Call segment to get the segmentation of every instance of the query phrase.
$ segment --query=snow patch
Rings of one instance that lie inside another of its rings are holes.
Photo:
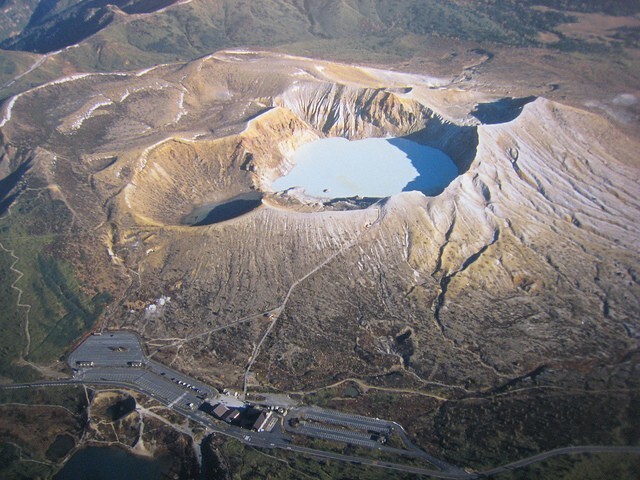
[[[178,107],[179,111],[177,113],[175,118],[174,119],[173,123],[178,123],[181,118],[187,114],[187,112],[184,106],[185,90],[181,90],[178,101]]]
[[[118,102],[121,103],[128,98],[131,92],[130,92],[128,88],[127,88],[124,93],[120,98]]]
[[[171,139],[167,138],[159,141],[152,145],[151,145],[144,149],[140,157],[140,171],[144,170],[146,166],[148,158],[148,155],[152,149],[170,140]]]
[[[108,106],[114,104],[111,100],[105,97],[101,97],[105,100],[101,100],[94,104],[89,106],[84,113],[83,113],[74,121],[70,127],[72,131],[76,131],[82,126],[83,122],[91,117],[96,110],[104,106]]]
[[[11,120],[12,110],[14,106],[16,101],[22,94],[20,94],[11,98],[7,104],[2,120],[0,122],[0,128],[4,127],[4,126],[7,122]]]
[[[124,102],[130,95],[140,92],[148,90],[155,91],[161,91],[165,89],[170,87],[171,85],[167,83],[162,83],[156,82],[155,84],[149,85],[140,86],[132,88],[126,88],[124,92],[118,101],[120,103]]]
[[[14,96],[10,99],[2,119],[0,122],[0,128],[4,126],[11,118],[12,110],[16,102],[22,95],[38,91],[52,86],[59,85],[93,76],[114,76],[125,77],[129,74],[116,72],[114,73],[83,73],[66,76],[43,84]],[[53,53],[59,53],[58,51]]]
[[[135,73],[135,75],[136,77],[140,77],[164,65],[156,65],[139,71]]]
[[[182,0],[170,5],[169,5],[163,8],[153,12],[149,13],[152,14],[162,13],[171,8],[182,6],[188,4],[192,2],[192,0]]]
[[[131,183],[124,188],[124,199],[128,209],[132,209],[132,207],[130,197],[130,193],[135,190],[136,186],[132,183]]]
[[[620,94],[615,97],[612,102],[615,105],[628,107],[634,105],[638,103],[638,98],[632,94],[627,93],[623,94]]]
[[[444,86],[449,84],[449,80],[424,75],[414,74],[395,72],[373,68],[365,67],[359,67],[361,71],[369,74],[374,77],[387,83],[391,86],[401,87],[409,85],[415,86],[422,85],[429,87],[435,87]]]

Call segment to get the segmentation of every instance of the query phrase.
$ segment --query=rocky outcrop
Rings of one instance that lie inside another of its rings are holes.
[[[352,139],[388,136],[402,136],[423,128],[434,113],[425,106],[383,89],[360,88],[336,84],[325,84],[314,82],[298,83],[290,88],[281,96],[275,99],[275,103],[288,109],[324,135],[330,137],[338,136]]]

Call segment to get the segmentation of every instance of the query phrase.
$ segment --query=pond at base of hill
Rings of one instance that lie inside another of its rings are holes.
[[[77,451],[57,474],[52,479],[57,480],[155,480],[163,478],[168,474],[171,467],[171,460],[168,456],[157,458],[147,458],[138,456],[117,447],[86,447]]]
[[[403,191],[420,191],[429,196],[439,195],[458,175],[458,169],[450,157],[440,150],[414,142],[404,138],[376,138],[354,141],[350,141],[344,138],[328,138],[309,143],[299,148],[294,154],[295,166],[288,174],[276,180],[271,187],[273,191],[281,191],[295,187],[303,188],[306,195],[319,198],[342,198],[355,197],[384,198]]]

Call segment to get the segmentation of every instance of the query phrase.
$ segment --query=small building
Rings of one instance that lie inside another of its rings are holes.
[[[221,420],[223,420],[230,423],[239,418],[241,414],[237,409],[227,407],[224,403],[220,403],[214,408],[212,408],[211,405],[206,402],[204,402],[201,409]],[[206,409],[205,405],[210,406]]]
[[[225,416],[228,415],[231,410],[224,405],[223,403],[219,403],[213,410],[213,414],[220,419],[224,419]]]
[[[254,423],[252,429],[258,432],[261,432],[265,430],[265,427],[273,414],[271,411],[262,411]]]
[[[235,420],[240,416],[240,412],[236,409],[231,409],[229,413],[227,415],[224,420],[229,423],[231,423]]]

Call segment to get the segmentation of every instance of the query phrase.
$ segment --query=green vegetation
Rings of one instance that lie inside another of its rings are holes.
[[[333,389],[325,388],[311,394],[305,395],[303,400],[305,404],[317,406],[322,407],[328,407],[329,403],[333,398],[337,396],[336,391]]]
[[[606,43],[582,40],[580,39],[567,37],[560,33],[556,32],[559,38],[557,42],[553,44],[553,47],[559,50],[567,52],[576,52],[590,54],[599,54],[622,53],[622,43]]]
[[[87,405],[87,396],[83,387],[79,386],[55,386],[57,387],[37,388],[25,388],[0,390],[0,404],[13,403],[17,403],[33,405],[53,405],[62,406],[77,414],[82,413]],[[93,396],[93,391],[88,391],[89,399]]]
[[[28,23],[40,0],[0,0],[0,8],[5,8],[9,6],[18,6],[21,8],[14,8],[5,12],[0,15],[0,39],[6,38],[17,31],[21,31]]]
[[[81,48],[65,52],[64,56],[80,68],[101,70],[134,69],[159,63],[189,60],[220,49],[241,46],[282,49],[290,53],[314,55],[331,53],[332,58],[374,61],[408,58],[423,51],[434,37],[524,47],[544,47],[599,55],[619,51],[622,45],[629,45],[630,34],[623,32],[624,38],[617,38],[614,31],[606,42],[564,38],[557,28],[562,24],[574,21],[573,12],[597,12],[616,15],[630,15],[640,11],[637,2],[607,2],[567,0],[504,0],[480,0],[472,2],[425,0],[370,1],[340,0],[328,3],[266,0],[248,1],[194,2],[156,14],[138,17],[126,22],[112,21],[114,17],[104,1],[72,2],[72,8],[51,8],[41,19],[25,28],[23,24],[12,30],[7,27],[0,39],[3,48],[30,51],[50,51],[86,39]],[[539,38],[540,32],[550,32],[560,37],[560,42],[545,44]],[[8,39],[9,32],[22,32]],[[167,2],[155,1],[158,7]]]
[[[622,42],[626,47],[633,48],[640,48],[640,29],[636,28],[628,27],[621,27],[616,30],[612,37]]]
[[[87,404],[87,395],[83,387],[75,386],[63,386],[46,388],[29,388],[6,390],[0,390],[0,406],[9,403],[22,405],[13,407],[5,407],[0,420],[0,428],[2,435],[0,442],[0,479],[40,479],[51,478],[57,469],[56,465],[49,462],[50,447],[60,435],[77,438],[82,430],[84,422],[83,417]],[[49,411],[41,405],[62,406],[67,410],[53,409]]]
[[[60,356],[72,341],[91,328],[110,298],[108,294],[99,294],[90,298],[83,291],[75,275],[73,265],[61,258],[72,240],[63,230],[71,221],[70,213],[63,202],[49,197],[45,190],[24,192],[13,206],[11,212],[0,221],[0,240],[6,249],[13,251],[18,261],[5,251],[0,251],[0,273],[11,282],[1,282],[0,291],[0,374],[21,381],[33,378],[34,374],[27,369],[16,367],[14,363],[26,350],[29,343],[27,359],[36,362],[49,362]],[[25,331],[27,308],[17,306],[18,291],[10,287],[19,275],[10,269],[15,262],[14,268],[24,274],[14,285],[24,291],[20,299],[21,304],[30,306],[28,313],[30,342],[28,342]],[[49,222],[54,217],[57,222]]]
[[[11,288],[11,282],[3,281],[0,285],[0,327],[0,375],[18,380],[28,380],[36,376],[34,371],[27,367],[21,367],[12,364],[12,360],[19,358],[22,353],[25,344],[24,327],[24,309],[16,307],[17,292]],[[14,259],[4,251],[0,251],[0,278],[7,279],[13,279],[17,275],[9,269]]]
[[[558,457],[504,474],[496,475],[494,480],[526,480],[534,478],[540,480],[600,480],[605,479],[628,480],[636,480],[640,471],[640,456],[628,454],[583,454],[579,455],[567,455]]]
[[[361,395],[360,394],[360,393],[356,387],[352,385],[350,385],[346,387],[344,391],[344,396],[352,398],[356,398]]]
[[[50,478],[51,474],[55,472],[55,468],[49,465],[41,463],[29,461],[30,459],[24,454],[20,448],[13,444],[7,443],[0,443],[0,477],[7,479],[22,480],[43,479]]]
[[[524,7],[518,2],[500,2],[490,1],[461,4],[454,2],[443,2],[435,0],[425,0],[417,1],[405,0],[400,2],[387,3],[378,10],[381,19],[385,25],[394,25],[394,29],[408,33],[420,35],[432,35],[483,42],[492,42],[511,45],[531,45],[537,43],[535,36],[540,30],[552,28],[561,23],[568,21],[572,18],[556,12],[545,12]]]
[[[97,295],[89,300],[84,297],[74,276],[72,266],[67,262],[59,261],[47,256],[37,255],[39,281],[32,284],[33,291],[37,297],[37,303],[42,306],[46,317],[41,319],[42,324],[46,323],[47,334],[41,338],[35,337],[37,343],[33,344],[29,357],[36,361],[48,361],[64,350],[70,342],[92,327],[96,319],[102,312],[105,305],[111,298],[106,293]],[[51,306],[61,306],[64,312],[61,316]],[[55,320],[46,322],[48,318]]]
[[[221,454],[225,457],[232,479],[241,479],[246,480],[268,478],[272,480],[323,479],[354,479],[371,480],[384,479],[395,480],[414,479],[415,475],[405,474],[388,469],[358,465],[353,465],[349,463],[332,461],[310,457],[281,450],[263,451],[242,444],[234,440],[227,440],[220,448]]]
[[[473,399],[441,403],[428,401],[421,397],[371,390],[355,399],[345,399],[344,392],[350,385],[333,388],[305,396],[305,402],[312,404],[319,402],[325,407],[394,419],[409,428],[410,437],[433,453],[455,464],[466,465],[479,469],[491,468],[551,449],[574,445],[638,445],[640,441],[640,399],[635,391],[617,393],[595,392],[579,394],[561,393],[550,396],[540,393],[516,394],[484,399]],[[518,478],[538,478],[535,474]],[[592,419],[585,423],[584,418]]]
[[[445,403],[434,415],[434,428],[440,440],[441,455],[445,456],[455,463],[461,463],[481,469],[488,468],[524,458],[547,450],[574,445],[638,445],[640,441],[640,402],[636,391],[627,393],[600,393],[568,394],[553,396],[534,395],[526,396],[498,397],[491,399]]]
[[[3,80],[6,76],[7,79],[12,78],[18,74],[18,69],[19,67],[15,59],[8,56],[0,56],[0,70]]]
[[[585,13],[604,13],[610,15],[615,15],[619,16],[632,15],[640,12],[640,3],[633,1],[605,0],[524,0],[521,3],[533,6],[543,6],[559,10],[566,10]]]

